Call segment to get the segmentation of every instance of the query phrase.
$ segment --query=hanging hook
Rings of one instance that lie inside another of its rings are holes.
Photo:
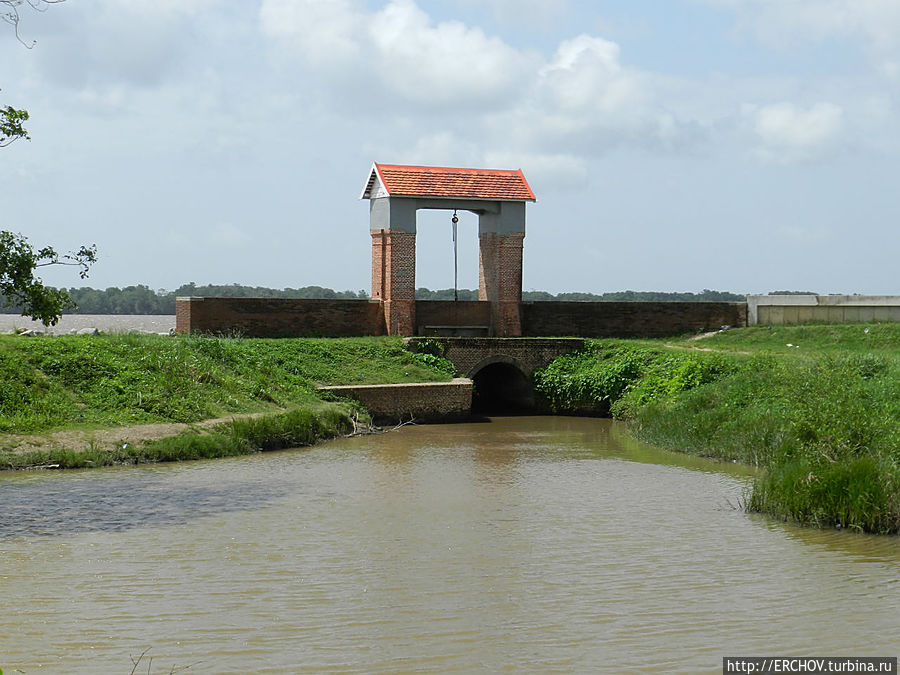
[[[458,218],[456,209],[454,209],[454,213],[451,219],[452,225],[452,235],[454,255],[454,301],[458,301],[458,271],[457,230]]]

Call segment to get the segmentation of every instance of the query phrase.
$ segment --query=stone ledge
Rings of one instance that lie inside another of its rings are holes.
[[[337,395],[353,398],[361,403],[372,416],[374,422],[380,424],[395,423],[412,419],[420,421],[448,421],[468,418],[471,414],[473,390],[473,381],[467,378],[456,378],[450,382],[325,386],[320,386],[319,390],[332,392]]]

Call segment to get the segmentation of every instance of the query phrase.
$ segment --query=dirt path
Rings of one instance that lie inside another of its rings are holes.
[[[693,351],[719,353],[734,354],[751,355],[753,352],[738,350],[725,350],[708,347],[691,346],[683,345],[678,345],[670,343],[665,343],[666,347],[679,350],[688,351]],[[697,342],[704,339],[712,337],[720,333],[722,331],[713,331],[694,336],[688,339],[689,342]]]
[[[268,412],[234,415],[191,423],[168,423],[136,425],[94,430],[65,430],[42,434],[17,435],[9,434],[0,434],[0,451],[22,453],[35,450],[49,450],[56,449],[83,450],[91,448],[108,449],[120,448],[126,443],[134,445],[144,442],[177,435],[186,430],[208,430],[217,425],[236,419],[254,418],[279,412],[274,410]]]

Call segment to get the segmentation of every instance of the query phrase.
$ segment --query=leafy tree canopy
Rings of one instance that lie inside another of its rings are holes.
[[[30,138],[23,125],[24,122],[28,120],[30,114],[25,110],[18,110],[8,105],[4,107],[0,107],[0,147],[3,147],[20,138]]]
[[[67,291],[45,286],[35,275],[36,268],[53,265],[71,265],[79,267],[81,278],[86,278],[91,265],[96,261],[96,246],[83,246],[77,251],[60,255],[50,246],[35,250],[21,234],[0,230],[0,296],[4,297],[7,304],[21,310],[23,316],[27,315],[47,325],[56,325],[63,310],[75,306]],[[29,119],[28,111],[0,105],[0,147],[4,147],[20,138],[30,138],[23,124]],[[19,33],[20,7],[28,7],[43,12],[50,4],[58,4],[66,0],[0,0],[0,18],[13,26],[15,36],[26,48],[31,49],[36,42],[26,43]]]
[[[64,290],[45,286],[35,275],[36,268],[54,265],[72,265],[80,268],[80,278],[86,278],[91,265],[96,261],[96,246],[87,247],[83,246],[77,251],[60,255],[50,246],[35,250],[23,235],[0,230],[0,293],[11,304],[21,310],[23,316],[28,316],[49,326],[57,323],[64,309],[70,308],[73,304],[69,293]]]

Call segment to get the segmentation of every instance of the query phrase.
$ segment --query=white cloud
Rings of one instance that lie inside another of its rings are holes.
[[[572,12],[572,0],[554,0],[550,3],[545,0],[455,0],[455,4],[466,10],[474,7],[488,9],[497,23],[509,27],[537,27],[545,31],[563,24]]]
[[[192,47],[194,36],[191,31],[191,22],[195,16],[217,4],[220,0],[204,0],[188,3],[174,1],[136,0],[124,3],[113,0],[100,0],[89,7],[83,3],[67,3],[42,16],[42,26],[47,32],[33,54],[45,74],[57,84],[74,89],[90,87],[101,88],[123,84],[129,86],[152,87],[179,74]]]
[[[299,51],[305,59],[314,64],[339,64],[358,56],[362,48],[360,37],[364,28],[364,18],[358,3],[350,0],[262,0],[259,17],[261,29],[268,36],[283,40]]]
[[[378,60],[378,76],[394,91],[415,102],[441,105],[469,100],[502,102],[521,84],[527,74],[530,58],[495,37],[488,37],[480,28],[471,28],[458,21],[443,22],[435,25],[413,0],[394,0],[370,18],[368,34]]]
[[[405,136],[415,134],[408,155],[421,156],[426,149],[439,150],[431,161],[447,161],[491,153],[527,152],[540,157],[575,157],[596,154],[623,143],[656,149],[680,147],[696,138],[696,124],[687,131],[678,115],[665,107],[654,92],[655,76],[622,64],[619,44],[587,33],[562,42],[549,58],[534,52],[518,49],[480,29],[457,21],[436,22],[413,0],[391,0],[375,11],[350,0],[262,0],[259,25],[281,53],[297,56],[311,77],[327,76],[326,90],[342,110],[355,111],[356,102],[374,116],[386,114],[381,134],[390,126]],[[429,113],[404,129],[402,120],[412,120],[423,109]],[[475,147],[464,150],[464,142]]]
[[[456,21],[436,23],[411,0],[392,0],[378,11],[368,12],[362,4],[343,0],[263,0],[260,11],[260,27],[266,35],[280,40],[298,53],[310,66],[348,67],[356,79],[383,88],[383,92],[423,107],[476,104],[481,106],[502,104],[523,81],[530,69],[531,56],[511,47],[498,38],[488,36],[481,30]]]
[[[412,164],[430,164],[439,163],[452,166],[461,166],[512,169],[522,169],[533,188],[536,184],[543,189],[548,187],[567,190],[583,187],[588,179],[587,162],[585,158],[570,154],[532,152],[521,149],[503,149],[497,146],[485,148],[484,144],[468,138],[463,138],[449,131],[421,136],[411,148],[397,155],[396,149],[384,144],[369,144],[366,149],[375,158],[389,157],[393,161]]]
[[[696,125],[688,125],[668,109],[658,94],[663,88],[660,77],[621,64],[620,47],[616,43],[597,37],[583,34],[561,43],[552,58],[537,71],[530,87],[516,104],[492,121],[493,131],[512,137],[517,148],[542,154],[562,154],[580,156],[601,154],[612,147],[625,144],[660,150],[683,146],[688,138],[692,143],[697,137]]]
[[[522,169],[530,185],[539,198],[542,192],[548,189],[561,190],[579,190],[587,184],[589,175],[587,162],[584,158],[565,154],[514,152],[490,152],[485,155],[483,164],[488,167],[517,168]]]
[[[831,103],[816,103],[807,109],[803,109],[792,103],[783,102],[755,108],[751,106],[745,107],[745,113],[751,120],[753,130],[762,144],[759,150],[760,157],[769,161],[787,163],[817,158],[835,146],[843,127],[843,108]]]
[[[706,4],[732,9],[738,13],[742,26],[767,43],[788,46],[798,40],[806,41],[833,38],[860,40],[866,48],[879,52],[894,51],[900,48],[900,2],[891,0],[699,0]]]
[[[642,95],[638,79],[634,74],[624,72],[619,57],[620,50],[618,44],[596,37],[582,35],[561,43],[552,61],[539,71],[539,85],[560,109],[580,112],[615,113],[624,108],[640,102]]]
[[[404,154],[400,161],[412,164],[428,164],[433,162],[436,157],[441,158],[441,162],[456,166],[476,166],[482,163],[482,153],[477,144],[471,140],[459,138],[456,134],[446,130],[431,134],[427,134],[420,137],[411,150]],[[382,152],[392,152],[388,148],[384,148]]]

